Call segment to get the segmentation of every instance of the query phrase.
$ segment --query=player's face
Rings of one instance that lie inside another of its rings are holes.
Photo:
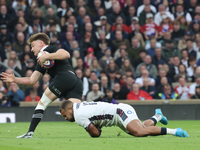
[[[67,120],[71,122],[74,122],[75,121],[73,116],[73,112],[72,109],[67,109],[67,111],[63,110],[62,109],[61,114],[65,119],[66,120]]]
[[[40,51],[42,47],[42,41],[38,40],[35,40],[37,41],[33,41],[31,44],[31,48],[32,46],[31,50],[34,54],[36,57]]]

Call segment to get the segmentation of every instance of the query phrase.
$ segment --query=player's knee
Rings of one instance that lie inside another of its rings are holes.
[[[94,134],[89,136],[93,137],[91,138],[96,138],[100,137],[100,134]]]
[[[139,130],[137,131],[135,131],[131,134],[134,135],[136,137],[144,137],[145,136],[143,132]]]

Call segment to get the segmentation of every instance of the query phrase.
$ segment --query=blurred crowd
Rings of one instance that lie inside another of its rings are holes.
[[[10,73],[12,69],[17,77],[30,77],[36,66],[36,58],[31,51],[31,47],[27,43],[28,38],[35,33],[44,32],[49,36],[51,43],[68,51],[72,57],[69,60],[77,75],[83,82],[83,93],[82,100],[91,101],[105,101],[117,104],[117,100],[143,100],[162,99],[183,100],[200,98],[200,10],[200,0],[0,0],[0,72]],[[52,80],[48,74],[45,74],[42,79],[33,86],[22,85],[18,85],[14,83],[4,83],[0,80],[0,106],[18,106],[20,101],[39,101],[43,92]]]

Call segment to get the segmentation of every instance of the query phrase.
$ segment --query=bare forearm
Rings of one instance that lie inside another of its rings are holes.
[[[21,78],[15,77],[15,78],[14,82],[19,84],[28,85],[32,85],[30,77],[25,77]]]
[[[47,58],[48,57],[47,59],[60,60],[69,59],[70,58],[70,54],[65,50],[63,49],[59,49],[56,53],[52,53],[48,54]]]

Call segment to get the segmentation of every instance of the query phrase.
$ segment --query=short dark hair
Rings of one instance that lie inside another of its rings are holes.
[[[66,108],[69,108],[73,106],[73,102],[72,102],[68,100],[64,100],[61,104],[59,108],[60,113],[62,110],[66,110]]]
[[[188,62],[196,61],[196,58],[191,56],[190,58],[189,56]]]
[[[39,40],[43,41],[46,45],[50,45],[50,38],[44,33],[37,33],[33,35],[28,39],[28,43],[30,44],[34,41]]]

